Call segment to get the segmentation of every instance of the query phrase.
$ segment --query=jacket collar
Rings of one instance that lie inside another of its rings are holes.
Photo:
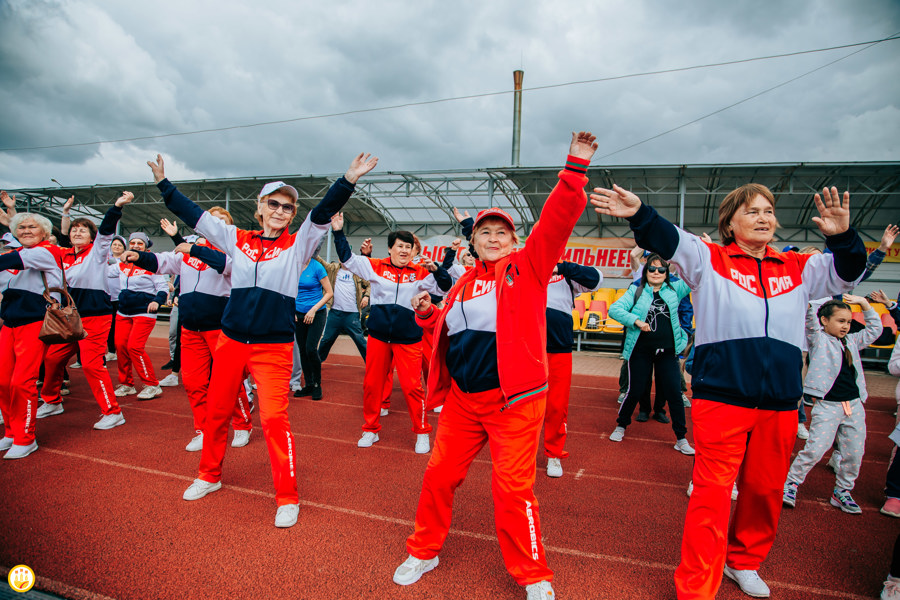
[[[755,258],[743,251],[736,243],[732,242],[724,247],[726,253],[730,256],[746,256],[751,258]],[[765,254],[762,260],[772,259],[784,263],[785,261],[782,253],[775,251],[769,246],[767,244]]]

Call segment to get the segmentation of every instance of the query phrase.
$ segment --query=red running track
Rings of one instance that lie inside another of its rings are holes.
[[[127,424],[107,432],[90,429],[100,414],[79,371],[74,370],[65,414],[38,421],[39,451],[23,461],[0,461],[0,565],[6,569],[24,562],[39,576],[38,587],[70,598],[193,599],[524,598],[524,593],[505,572],[495,537],[489,486],[490,458],[484,450],[457,495],[453,527],[438,568],[410,587],[398,587],[390,580],[395,567],[403,561],[427,456],[416,455],[406,409],[384,417],[380,443],[369,449],[356,448],[362,422],[362,360],[357,356],[333,355],[324,366],[325,399],[295,399],[288,410],[297,442],[301,507],[298,524],[291,529],[275,529],[271,473],[258,419],[248,447],[227,450],[224,489],[196,502],[184,502],[180,496],[195,476],[199,455],[183,449],[192,436],[189,404],[182,387],[166,388],[163,397],[142,403],[129,396],[122,405]],[[559,599],[671,599],[692,460],[673,450],[671,427],[654,422],[632,424],[623,443],[608,442],[616,411],[616,382],[610,377],[576,375],[571,397],[569,451],[561,480],[544,475],[545,458],[539,455],[536,487],[548,560],[556,573],[555,585]],[[776,544],[761,573],[778,600],[878,597],[900,522],[878,514],[891,445],[887,436],[893,426],[893,398],[875,397],[869,400],[867,453],[854,496],[865,511],[861,516],[846,515],[827,504],[834,477],[822,464],[814,469],[801,489],[797,509],[784,511]],[[720,600],[748,598],[726,579],[719,594]],[[163,341],[153,338],[150,354],[156,365],[164,361]],[[399,389],[394,389],[395,406],[404,407]]]

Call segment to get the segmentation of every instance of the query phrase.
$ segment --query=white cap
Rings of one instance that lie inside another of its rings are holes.
[[[287,184],[282,181],[276,181],[265,184],[258,196],[259,199],[269,195],[277,191],[290,195],[297,203],[299,196],[297,191],[294,187]]]

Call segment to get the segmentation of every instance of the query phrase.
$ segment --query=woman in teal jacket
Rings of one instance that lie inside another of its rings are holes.
[[[686,428],[684,408],[680,394],[680,376],[677,356],[687,346],[687,335],[678,323],[678,303],[691,292],[683,281],[670,279],[669,264],[657,254],[651,254],[646,261],[640,284],[630,286],[624,295],[610,307],[608,315],[625,326],[626,335],[623,356],[629,370],[629,390],[618,412],[617,426],[610,436],[611,441],[619,442],[623,440],[626,427],[631,424],[631,416],[655,369],[657,381],[657,393],[666,395],[665,401],[669,406],[673,429],[677,439],[675,449],[687,455],[694,455],[694,450],[685,438]]]

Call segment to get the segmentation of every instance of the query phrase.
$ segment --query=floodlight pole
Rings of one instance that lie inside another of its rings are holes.
[[[513,72],[514,80],[514,115],[512,145],[512,156],[511,163],[513,167],[520,167],[520,148],[521,126],[522,88],[524,74],[524,70],[517,70]]]

